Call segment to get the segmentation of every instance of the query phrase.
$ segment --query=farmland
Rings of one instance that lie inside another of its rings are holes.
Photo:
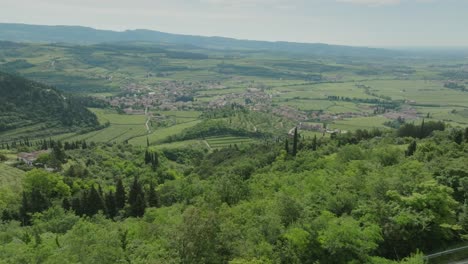
[[[364,57],[358,60],[308,56],[300,57],[263,51],[255,51],[231,53],[217,50],[189,48],[188,53],[174,54],[181,48],[177,46],[156,46],[145,43],[123,45],[103,44],[84,46],[40,44],[28,44],[14,50],[0,51],[0,65],[18,65],[13,69],[18,74],[53,85],[67,92],[99,98],[111,106],[102,109],[91,107],[103,127],[96,131],[69,131],[57,129],[46,130],[40,124],[2,133],[2,139],[11,140],[13,135],[19,138],[53,138],[63,140],[84,140],[98,142],[127,142],[142,146],[148,144],[161,144],[207,119],[222,119],[235,129],[265,132],[283,137],[292,126],[302,123],[327,123],[330,128],[351,131],[358,129],[385,128],[384,123],[402,118],[410,122],[426,119],[444,121],[454,126],[465,126],[468,122],[468,92],[445,87],[446,82],[456,82],[462,85],[465,80],[450,78],[464,69],[464,60],[448,58],[430,60],[382,58],[378,62]],[[214,135],[227,140],[212,139],[205,141],[214,147],[231,145],[244,140],[228,140],[230,134]],[[234,105],[255,113],[248,118],[241,115],[230,116],[225,110]],[[303,131],[311,134],[322,131]],[[223,113],[212,116],[213,111]]]
[[[17,206],[20,200],[20,194],[22,190],[22,181],[24,177],[25,172],[2,163],[0,163],[0,210]]]

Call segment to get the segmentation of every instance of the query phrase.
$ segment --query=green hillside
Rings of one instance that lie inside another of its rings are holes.
[[[8,132],[35,127],[34,130],[61,128],[86,128],[98,126],[98,121],[96,116],[82,105],[78,99],[71,97],[65,95],[51,87],[13,75],[4,73],[0,73],[0,135],[7,137]]]

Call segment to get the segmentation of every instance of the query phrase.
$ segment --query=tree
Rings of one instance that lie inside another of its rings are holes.
[[[151,156],[151,162],[153,170],[156,169],[159,164],[159,160],[158,155],[156,152],[153,152]]]
[[[323,229],[320,230],[318,236],[318,240],[321,246],[327,253],[323,262],[324,263],[348,263],[353,260],[359,260],[360,263],[368,263],[367,259],[369,254],[378,247],[378,243],[383,240],[380,233],[380,228],[376,225],[371,223],[363,224],[349,216],[336,217],[336,216],[329,212],[323,212],[317,221],[319,226],[323,224]]]
[[[413,140],[409,145],[406,151],[405,150],[405,155],[408,157],[412,156],[415,152],[417,148],[417,144],[415,140]]]
[[[316,151],[318,146],[317,137],[315,134],[312,142],[312,150],[315,151]]]
[[[285,150],[288,155],[289,153],[289,143],[287,138],[285,141]]]
[[[28,172],[25,177],[24,182],[24,190],[28,193],[32,193],[33,190],[38,190],[47,200],[54,199],[60,199],[70,196],[70,188],[63,180],[63,176],[55,173],[50,173],[44,170],[39,169],[35,169]]]
[[[468,127],[465,128],[464,136],[465,142],[467,142],[468,144]]]
[[[78,197],[74,197],[72,200],[71,204],[71,208],[75,213],[75,214],[79,215],[83,215],[84,213],[81,204],[81,199]]]
[[[116,209],[119,210],[123,209],[125,207],[126,197],[126,192],[121,179],[120,178],[117,180],[116,187],[115,199],[116,203]]]
[[[424,127],[425,123],[425,119],[423,118],[420,128],[420,131],[419,138],[424,138],[426,134],[425,131],[425,125]]]
[[[452,132],[452,135],[453,141],[459,145],[462,144],[463,140],[463,134],[462,130],[458,129],[454,129]]]
[[[113,192],[111,190],[105,197],[106,213],[109,218],[112,218],[116,216],[117,214],[117,210],[115,197]]]
[[[148,150],[146,150],[145,153],[145,157],[144,161],[145,159],[145,164],[149,164],[151,161],[150,155]]]
[[[136,198],[135,202],[131,204],[130,205],[130,216],[136,217],[140,217],[144,215],[146,207],[146,202],[143,194],[141,193],[139,193]]]
[[[62,208],[67,211],[71,209],[71,205],[69,200],[67,200],[69,199],[65,197],[62,201]]]
[[[132,185],[129,192],[129,196],[128,200],[129,206],[129,215],[135,217],[139,217],[143,215],[146,207],[146,203],[144,193],[142,186],[138,180],[137,177],[135,177]]]
[[[49,207],[51,203],[51,201],[47,199],[47,198],[39,189],[35,188],[30,192],[29,207],[30,211],[28,212],[32,213],[41,212]]]
[[[293,146],[293,150],[292,155],[295,156],[296,156],[297,152],[298,142],[298,131],[296,126],[294,131]]]
[[[151,183],[149,187],[148,196],[148,205],[151,207],[160,207],[159,196],[156,191],[155,187],[153,183]]]
[[[212,212],[193,207],[186,209],[183,216],[183,221],[180,228],[179,247],[179,254],[181,257],[181,263],[186,264],[192,264],[205,263],[209,264],[213,263],[222,263],[216,250],[218,245],[216,234],[217,234],[218,226],[216,215]]]
[[[87,201],[85,206],[83,208],[86,215],[91,216],[95,215],[96,214],[100,211],[105,212],[105,204],[102,198],[99,194],[99,193],[94,186],[92,186],[90,191],[85,200]]]
[[[22,201],[21,206],[19,212],[19,217],[22,224],[23,225],[28,225],[30,222],[30,215],[29,217],[30,208],[28,198],[26,193],[24,191],[22,194]]]

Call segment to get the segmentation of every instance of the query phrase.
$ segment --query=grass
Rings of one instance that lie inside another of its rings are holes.
[[[201,122],[201,120],[195,120],[193,121],[184,123],[164,128],[157,129],[155,130],[150,134],[146,136],[135,137],[135,138],[129,140],[129,143],[132,144],[136,145],[145,146],[147,143],[147,137],[151,145],[161,142],[166,139],[170,136],[177,134],[181,132],[185,129],[192,127]]]
[[[382,124],[386,121],[388,121],[389,120],[384,117],[380,116],[375,116],[371,117],[364,117],[352,118],[340,120],[338,120],[329,125],[329,128],[333,129],[337,129],[353,131],[358,129],[362,129],[377,128],[382,129],[387,128]]]
[[[156,114],[155,115],[165,116],[174,119],[176,124],[179,124],[197,120],[201,114],[201,112],[199,111],[158,111],[154,113]]]
[[[180,141],[176,142],[168,143],[157,145],[157,148],[160,149],[169,149],[188,148],[197,148],[195,149],[203,148],[207,149],[207,146],[205,142],[201,140],[188,140],[184,141]]]
[[[16,205],[20,202],[20,195],[22,191],[22,183],[25,173],[24,171],[14,168],[0,162],[0,211],[4,211],[2,210]]]
[[[23,179],[25,172],[21,170],[15,168],[2,163],[0,163],[0,187],[9,186],[14,186],[21,187],[21,183]]]
[[[468,93],[454,90],[443,87],[443,82],[439,81],[409,80],[381,80],[377,81],[367,81],[362,83],[371,87],[371,91],[384,96],[388,96],[395,100],[412,100],[419,104],[424,104],[440,106],[459,106],[468,107]]]
[[[113,110],[107,109],[103,109],[91,108],[90,110],[94,113],[96,114],[100,123],[103,124],[109,122],[112,126],[113,124],[122,125],[144,125],[146,121],[147,117],[144,115],[135,115],[119,114],[117,113]]]
[[[206,138],[207,143],[209,144],[211,148],[222,148],[237,145],[239,146],[245,144],[253,143],[255,140],[251,138],[244,137],[230,136],[215,136],[217,137],[212,137]]]

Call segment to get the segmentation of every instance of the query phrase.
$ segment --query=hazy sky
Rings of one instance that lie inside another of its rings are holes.
[[[365,46],[468,46],[468,0],[0,0],[0,22],[57,25],[79,25],[105,29],[120,30],[142,28],[174,33],[214,36],[222,36],[246,39],[271,40],[281,40],[301,42],[313,42]]]

